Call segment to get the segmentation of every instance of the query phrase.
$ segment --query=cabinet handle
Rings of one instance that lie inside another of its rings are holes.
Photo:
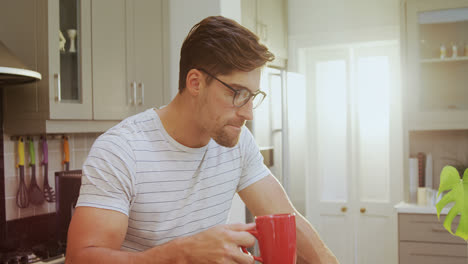
[[[347,207],[345,206],[344,205],[341,209],[341,210],[344,214],[347,210]]]
[[[54,77],[56,81],[55,100],[57,102],[61,102],[61,85],[60,74],[55,72]]]
[[[144,103],[144,83],[140,82],[139,84],[140,90],[140,99],[138,103],[139,105],[143,105]]]
[[[260,38],[260,40],[265,41],[267,41],[267,34],[268,36],[267,29],[267,25],[264,24],[260,22],[257,22],[257,33]]]
[[[130,98],[129,103],[131,105],[135,105],[136,101],[136,83],[134,80],[131,84]]]
[[[261,23],[257,21],[256,26],[256,35],[257,33],[260,38],[260,40],[263,40],[263,34],[262,36],[263,30],[263,24],[261,24]]]
[[[263,36],[265,42],[268,41],[268,25],[264,25],[266,24],[262,25],[264,26],[264,33],[263,31],[264,36],[264,38]]]
[[[360,211],[361,213],[365,213],[366,212],[366,208],[361,208]]]
[[[443,228],[437,228],[433,227],[432,230],[434,232],[445,232],[443,233],[447,232],[447,230]]]
[[[136,82],[133,82],[133,101],[134,105],[136,105],[137,91]]]

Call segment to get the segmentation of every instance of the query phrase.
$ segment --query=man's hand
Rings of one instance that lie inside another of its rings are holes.
[[[241,246],[250,247],[255,244],[255,237],[246,231],[255,228],[255,223],[249,224],[237,224],[219,225],[189,237],[181,238],[179,241],[180,249],[184,256],[184,262],[195,264],[199,263],[208,264],[226,264],[230,263],[247,264],[253,264],[254,260],[252,256],[242,252],[239,247]]]

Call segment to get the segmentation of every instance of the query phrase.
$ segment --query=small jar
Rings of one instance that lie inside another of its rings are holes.
[[[456,58],[458,55],[458,49],[456,44],[452,43],[452,58]]]
[[[446,56],[446,48],[444,44],[441,44],[440,49],[440,59],[444,59]]]

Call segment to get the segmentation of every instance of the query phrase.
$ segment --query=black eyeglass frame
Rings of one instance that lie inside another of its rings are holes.
[[[243,106],[249,102],[250,100],[254,100],[256,96],[260,94],[263,95],[263,99],[255,106],[253,106],[253,110],[254,109],[260,105],[263,101],[267,95],[266,93],[260,90],[259,90],[254,93],[253,93],[248,89],[245,88],[237,89],[234,88],[229,85],[216,77],[204,69],[203,68],[199,68],[197,69],[205,73],[212,78],[218,81],[229,89],[233,91],[235,93],[233,97],[233,104],[234,106],[239,108]],[[248,99],[244,101],[241,105],[236,105],[235,103],[236,97],[241,93],[239,92],[243,90],[248,91],[249,95]]]

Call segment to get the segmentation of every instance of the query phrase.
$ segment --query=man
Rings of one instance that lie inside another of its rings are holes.
[[[94,144],[83,167],[83,177],[79,200],[68,232],[67,263],[254,263],[253,257],[240,251],[239,246],[252,247],[256,240],[247,230],[254,228],[255,224],[225,224],[233,197],[236,191],[254,215],[296,212],[298,257],[300,263],[337,263],[336,259],[320,239],[312,227],[292,206],[283,189],[263,164],[263,160],[250,132],[243,126],[246,120],[252,120],[252,109],[260,104],[265,95],[259,88],[261,68],[275,57],[258,41],[258,37],[234,21],[221,17],[208,17],[193,27],[183,44],[181,51],[179,83],[179,92],[170,104],[160,109],[152,109],[128,118],[99,137]]]

